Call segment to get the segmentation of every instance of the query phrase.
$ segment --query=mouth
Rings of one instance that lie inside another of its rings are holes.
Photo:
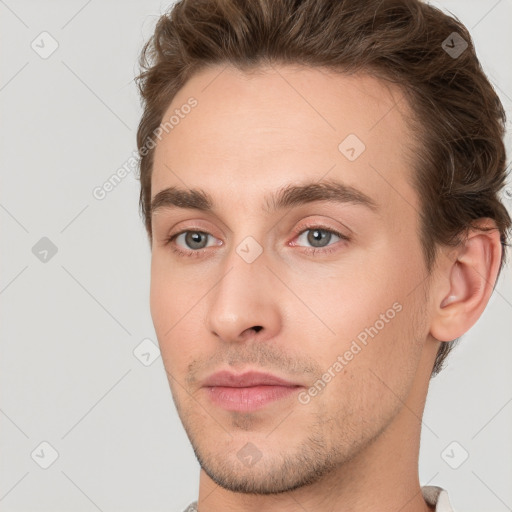
[[[249,412],[261,409],[272,403],[289,397],[304,386],[288,381],[271,374],[251,371],[239,375],[226,371],[221,371],[212,375],[203,382],[203,387],[211,401],[215,405],[229,411]]]

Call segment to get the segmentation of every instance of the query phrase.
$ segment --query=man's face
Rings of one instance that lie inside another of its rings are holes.
[[[412,141],[401,112],[406,111],[406,102],[401,93],[366,75],[342,76],[319,70],[280,66],[250,75],[221,66],[198,72],[177,94],[161,122],[167,121],[179,109],[179,122],[156,144],[151,197],[168,188],[200,189],[211,197],[211,209],[162,206],[154,212],[151,278],[151,311],[175,405],[201,465],[210,478],[229,490],[261,493],[282,492],[311,482],[356,456],[377,439],[399,415],[414,389],[429,329],[424,260],[419,239],[419,200],[410,184],[412,170],[406,161],[406,145]],[[274,210],[266,200],[286,187],[328,183],[346,186],[330,199],[310,201],[314,193]],[[296,386],[250,386],[247,381],[208,387],[206,380],[221,370],[240,376],[250,371],[269,373]],[[195,108],[181,108],[191,96],[197,100]]]

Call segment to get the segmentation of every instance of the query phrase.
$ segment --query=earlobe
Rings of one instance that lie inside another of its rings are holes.
[[[444,267],[442,273],[449,283],[440,288],[434,307],[435,309],[431,325],[431,336],[440,341],[451,341],[461,336],[473,326],[481,315],[488,302],[494,287],[500,264],[502,249],[500,239],[500,233],[491,219],[481,219],[478,227],[491,228],[487,231],[482,231],[477,228],[470,230],[466,239],[457,250],[455,259]]]

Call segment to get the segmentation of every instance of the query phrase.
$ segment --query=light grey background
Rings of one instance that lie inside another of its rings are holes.
[[[136,148],[135,134],[141,112],[134,82],[140,48],[168,3],[155,1],[48,1],[0,0],[0,132],[1,184],[0,188],[1,256],[0,291],[1,314],[0,375],[0,511],[180,511],[197,496],[199,468],[175,410],[160,356],[147,367],[132,353],[145,338],[157,343],[149,311],[150,251],[138,212],[139,183],[131,173],[101,201],[92,192],[127,162]],[[512,339],[512,271],[507,266],[483,316],[459,344],[446,369],[432,381],[426,408],[420,455],[420,483],[447,487],[456,511],[512,511]],[[454,13],[471,29],[481,61],[511,117],[512,98],[511,37],[512,0],[450,0],[431,2]],[[56,255],[44,254],[45,245],[31,249],[45,236],[57,247]],[[51,448],[41,442],[48,442],[59,456],[46,470],[39,465],[51,462]],[[47,59],[39,55],[50,50],[53,38],[59,46]]]

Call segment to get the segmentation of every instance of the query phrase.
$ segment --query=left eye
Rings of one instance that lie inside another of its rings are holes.
[[[322,248],[328,246],[331,240],[333,235],[339,239],[347,239],[347,237],[333,230],[319,227],[304,229],[297,238],[297,240],[301,240],[301,238],[304,243],[304,238],[305,236],[305,241],[315,248]]]

